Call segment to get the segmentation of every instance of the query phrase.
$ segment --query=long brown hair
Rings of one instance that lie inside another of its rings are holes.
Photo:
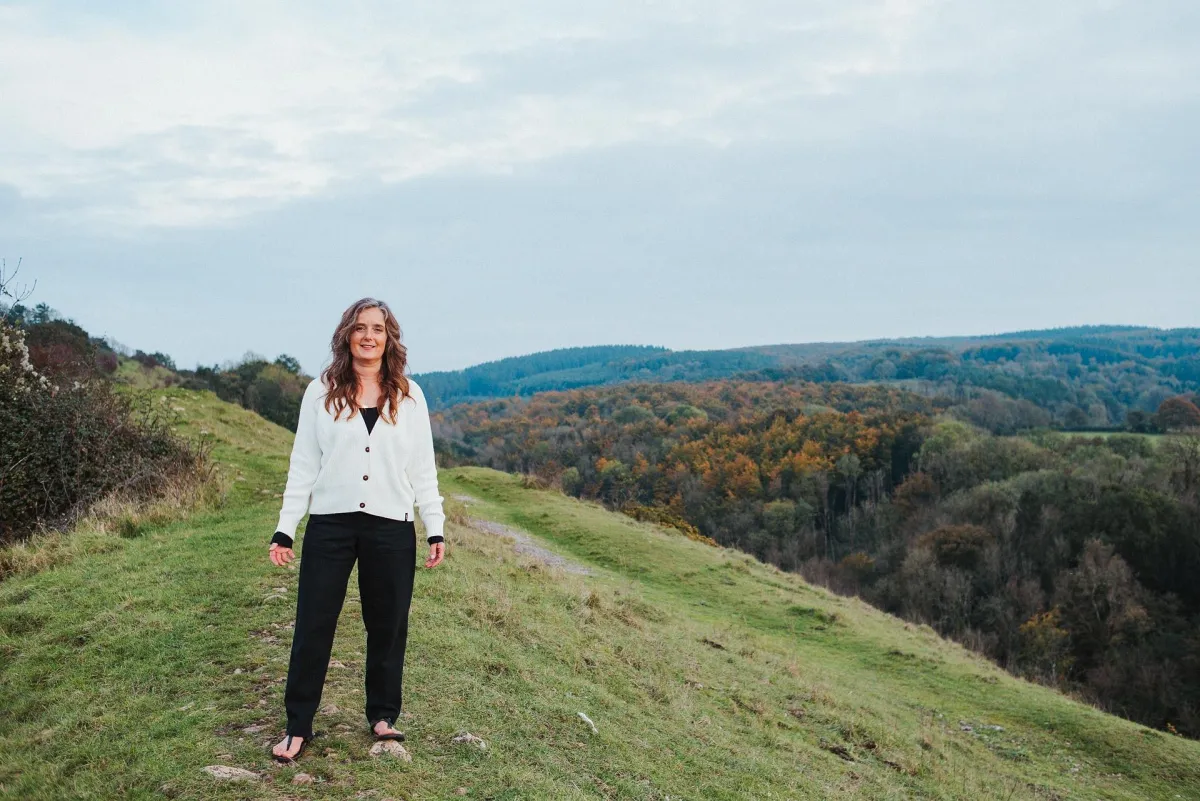
[[[350,338],[360,312],[372,308],[379,308],[384,316],[386,343],[380,371],[381,394],[376,406],[382,418],[395,425],[397,408],[401,400],[410,395],[409,379],[404,375],[407,364],[407,348],[401,343],[401,329],[395,316],[384,301],[368,297],[359,300],[345,310],[331,340],[332,362],[321,374],[328,391],[324,403],[326,411],[333,411],[335,420],[340,418],[341,411],[350,408],[349,420],[357,413],[358,376],[353,367],[353,359],[350,347]],[[384,414],[385,402],[388,412]]]

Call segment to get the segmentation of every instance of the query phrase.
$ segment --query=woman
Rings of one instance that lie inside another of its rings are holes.
[[[428,405],[420,387],[404,374],[407,362],[399,325],[386,303],[366,297],[346,309],[332,339],[332,364],[305,389],[277,529],[268,550],[272,563],[283,567],[293,560],[293,537],[300,518],[309,513],[299,574],[295,625],[285,695],[287,737],[271,749],[276,761],[288,762],[299,756],[313,737],[312,722],[320,701],[334,635],[352,566],[358,559],[361,611],[367,634],[365,677],[366,717],[376,739],[403,739],[405,735],[393,726],[401,710],[401,687],[416,550],[414,503],[419,507],[430,549],[425,568],[434,568],[444,560],[443,497],[439,494]]]

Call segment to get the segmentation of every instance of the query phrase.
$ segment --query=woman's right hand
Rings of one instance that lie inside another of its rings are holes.
[[[295,556],[292,548],[282,546],[278,543],[271,543],[269,549],[269,559],[277,566],[284,567],[293,560]]]

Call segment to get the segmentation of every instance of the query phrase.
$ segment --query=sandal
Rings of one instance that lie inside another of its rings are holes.
[[[275,761],[284,764],[289,764],[295,762],[304,752],[313,738],[317,735],[314,734],[304,738],[301,743],[300,749],[293,756],[283,756],[272,753],[272,756]],[[290,749],[292,738],[299,735],[288,734],[286,741],[286,748]]]
[[[372,722],[371,727],[372,733],[376,741],[392,740],[401,741],[405,740],[405,735],[401,732],[397,731],[393,733],[388,733],[380,734],[374,730],[377,723],[382,721],[387,723],[389,728],[394,729],[394,720],[390,719],[384,718]]]

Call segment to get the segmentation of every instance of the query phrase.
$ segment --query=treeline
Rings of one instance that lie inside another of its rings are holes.
[[[108,376],[110,363],[103,348],[72,322],[54,319],[45,306],[36,307],[27,320],[18,294],[10,290],[11,277],[0,268],[0,299],[7,298],[13,305],[0,304],[0,546],[23,540],[39,530],[67,527],[103,501],[134,507],[156,501],[183,506],[200,498],[213,479],[206,447],[177,437],[172,431],[169,415],[147,397],[116,390]],[[8,569],[8,560],[0,557],[0,579]],[[130,523],[122,533],[134,535],[138,528]]]
[[[180,385],[189,389],[210,389],[223,400],[238,404],[287,429],[295,431],[302,397],[311,377],[304,374],[295,358],[283,354],[270,363],[264,358],[251,355],[238,364],[208,367],[198,366],[195,371],[179,370]]]
[[[727,381],[702,384],[638,384],[555,393],[455,407],[437,414],[435,428],[449,459],[540,475],[563,490],[736,547],[935,629],[981,651],[1015,673],[1086,694],[1107,709],[1149,724],[1200,736],[1200,541],[1200,439],[1183,434],[1159,439],[1130,435],[1090,438],[1048,432],[1026,437],[996,436],[952,415],[963,413],[949,398],[932,399],[883,385]]]
[[[66,319],[43,303],[31,308],[19,303],[0,308],[0,315],[7,325],[23,332],[31,362],[38,369],[60,376],[102,376],[114,382],[150,387],[180,386],[187,389],[210,390],[223,400],[241,405],[282,426],[294,431],[304,390],[311,378],[304,375],[296,358],[284,354],[271,361],[255,354],[247,354],[240,362],[198,367],[194,370],[179,369],[171,357],[163,353],[129,349],[113,341],[92,336],[72,320]]]
[[[726,378],[762,381],[799,380],[826,383],[890,383],[927,395],[951,398],[978,425],[1001,435],[1040,427],[1143,430],[1149,418],[1167,398],[1200,390],[1200,330],[1096,326],[977,337],[767,346],[715,351],[670,351],[662,348],[608,347],[563,349],[498,361],[461,370],[419,375],[433,408],[516,395],[633,382],[700,382]]]
[[[747,351],[724,350],[704,351],[675,351],[653,346],[594,346],[560,349],[514,357],[481,364],[457,371],[440,371],[420,374],[418,378],[432,409],[443,408],[454,404],[515,395],[528,396],[536,393],[634,381],[700,381],[729,376],[737,372],[764,368],[776,363],[775,358]]]
[[[1159,330],[1098,328],[1066,330],[1054,338],[1002,341],[954,340],[947,346],[901,346],[888,343],[860,343],[833,354],[814,355],[804,346],[794,353],[787,345],[763,349],[784,361],[802,352],[808,358],[804,363],[767,369],[737,376],[743,379],[775,381],[792,379],[832,382],[884,382],[900,384],[920,393],[947,397],[962,408],[963,416],[995,434],[1009,434],[1044,427],[1071,429],[1123,429],[1142,432],[1158,430],[1154,415],[1165,400],[1200,389],[1200,331],[1193,329]],[[1051,335],[1055,332],[1030,332],[1039,335]]]

